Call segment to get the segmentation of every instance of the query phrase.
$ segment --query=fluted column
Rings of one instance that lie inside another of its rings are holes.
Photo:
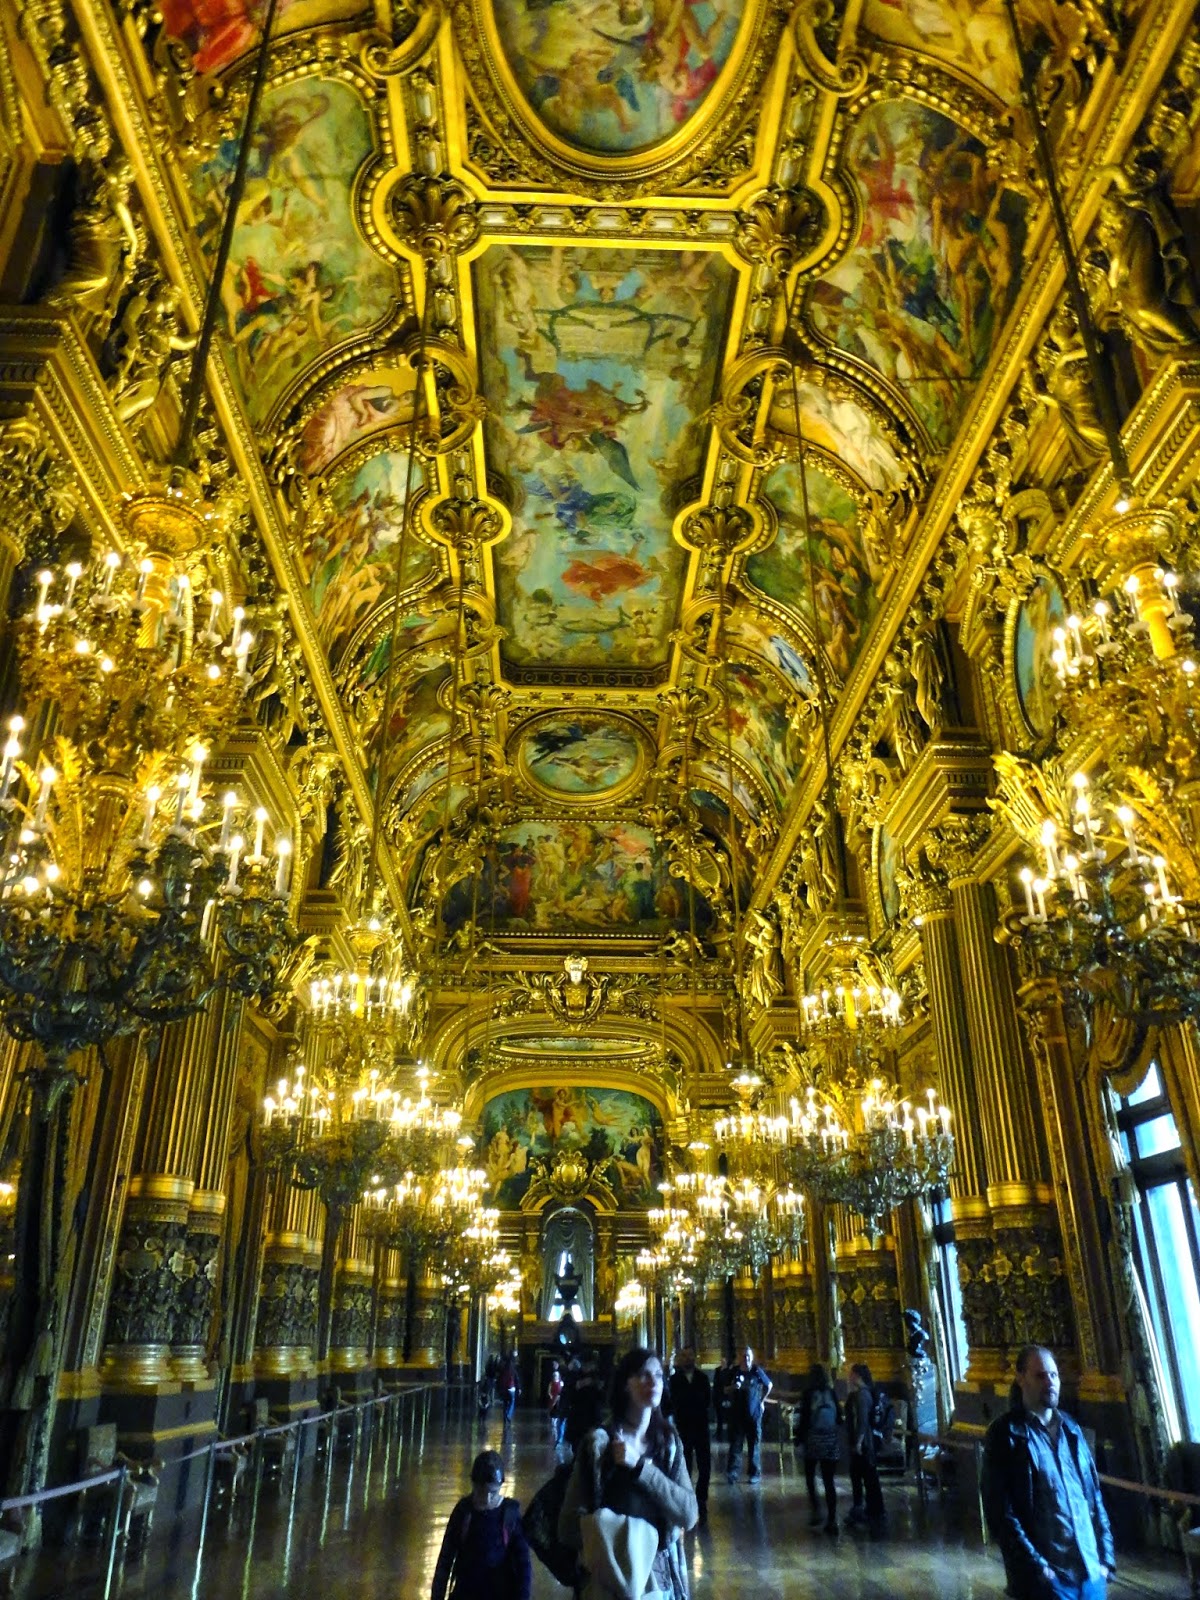
[[[348,1212],[339,1243],[340,1256],[336,1267],[329,1351],[330,1371],[341,1374],[360,1373],[368,1367],[370,1338],[373,1313],[373,1265],[369,1257],[369,1245],[362,1232],[360,1207],[354,1206]]]

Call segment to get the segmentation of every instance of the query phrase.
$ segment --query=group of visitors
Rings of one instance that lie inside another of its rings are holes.
[[[574,1583],[578,1599],[688,1600],[690,1583],[682,1535],[706,1521],[711,1461],[710,1418],[715,1408],[719,1431],[728,1430],[727,1480],[737,1482],[744,1444],[750,1483],[759,1478],[763,1408],[773,1385],[748,1348],[710,1382],[690,1347],[679,1351],[669,1380],[655,1351],[638,1347],[621,1358],[613,1374],[606,1414],[577,1435],[573,1457],[535,1497],[523,1521],[517,1502],[502,1497],[503,1463],[494,1451],[484,1451],[473,1464],[471,1493],[456,1505],[448,1522],[433,1585],[433,1600],[528,1600],[532,1582],[531,1546],[561,1581]],[[981,1490],[987,1521],[1003,1555],[1008,1594],[1016,1600],[1104,1600],[1115,1565],[1112,1535],[1093,1458],[1079,1425],[1059,1410],[1060,1378],[1052,1352],[1029,1345],[1018,1354],[1011,1410],[991,1424],[985,1444]],[[842,1427],[848,1444],[852,1500],[848,1521],[882,1534],[886,1523],[876,1455],[880,1426],[887,1427],[890,1404],[864,1364],[852,1366],[843,1404],[824,1366],[811,1367],[796,1417],[796,1442],[803,1448],[812,1527],[838,1533],[836,1476]],[[556,1442],[571,1436],[568,1392],[582,1389],[591,1415],[600,1383],[580,1363],[574,1376],[553,1364],[547,1395]],[[824,1512],[818,1498],[818,1474],[824,1491]]]

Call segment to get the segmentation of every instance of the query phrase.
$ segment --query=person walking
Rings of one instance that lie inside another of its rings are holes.
[[[566,1444],[574,1451],[587,1433],[601,1424],[604,1407],[604,1388],[595,1351],[587,1350],[581,1360],[580,1367],[569,1387],[569,1397],[565,1435]]]
[[[532,1558],[521,1522],[520,1505],[516,1500],[502,1497],[504,1471],[500,1454],[489,1450],[477,1455],[471,1470],[471,1493],[457,1502],[447,1523],[433,1579],[431,1600],[474,1600],[530,1600],[532,1588]]]
[[[873,1536],[880,1536],[886,1528],[886,1517],[876,1458],[876,1442],[873,1426],[875,1403],[875,1387],[869,1367],[864,1363],[855,1363],[850,1370],[847,1421],[850,1443],[850,1466],[852,1505],[847,1521],[852,1524],[866,1523]]]
[[[689,1476],[695,1470],[699,1524],[707,1524],[707,1507],[711,1470],[711,1447],[709,1420],[712,1398],[711,1385],[707,1375],[697,1366],[695,1347],[685,1346],[678,1352],[669,1385],[669,1397],[674,1421],[682,1442]]]
[[[519,1378],[514,1356],[510,1354],[505,1356],[498,1378],[498,1390],[503,1403],[503,1419],[506,1424],[512,1420],[520,1390]]]
[[[807,1489],[810,1505],[810,1526],[817,1528],[824,1522],[826,1533],[832,1536],[839,1532],[836,1512],[837,1496],[835,1479],[838,1450],[839,1403],[827,1370],[821,1363],[814,1363],[810,1368],[807,1383],[802,1395],[794,1436],[803,1447]],[[823,1517],[818,1500],[816,1479],[819,1470],[823,1481],[825,1500],[825,1512]]]
[[[556,1447],[562,1443],[566,1420],[565,1405],[565,1384],[557,1361],[552,1361],[550,1376],[547,1389],[547,1404],[553,1439]]]
[[[651,1524],[657,1533],[657,1545],[641,1600],[689,1600],[690,1588],[681,1534],[695,1526],[699,1511],[677,1431],[661,1412],[664,1383],[661,1361],[653,1351],[639,1346],[622,1357],[614,1371],[611,1392],[611,1417],[606,1427],[592,1429],[581,1441],[560,1512],[558,1531],[562,1543],[586,1556],[583,1518],[603,1508]],[[582,1590],[583,1600],[603,1600],[608,1592],[586,1575]]]
[[[746,1347],[733,1369],[729,1384],[730,1403],[729,1426],[730,1431],[727,1461],[727,1482],[736,1483],[740,1475],[740,1461],[743,1440],[747,1447],[749,1484],[756,1484],[761,1478],[760,1452],[765,1402],[774,1384],[764,1369],[755,1362],[753,1349]]]
[[[715,1370],[711,1384],[713,1404],[716,1424],[716,1441],[722,1442],[726,1441],[730,1402],[729,1395],[729,1383],[732,1371],[732,1362],[723,1356],[721,1361]]]
[[[985,1436],[981,1492],[986,1521],[1003,1554],[1008,1594],[1019,1600],[1104,1600],[1117,1565],[1111,1528],[1102,1497],[1095,1460],[1079,1425],[1059,1409],[1060,1379],[1054,1354],[1043,1346],[1026,1345],[1017,1354],[1014,1404],[1008,1413],[994,1420]]]

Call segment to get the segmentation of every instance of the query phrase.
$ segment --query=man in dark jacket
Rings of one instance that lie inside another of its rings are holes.
[[[711,1445],[709,1429],[709,1416],[711,1404],[711,1386],[708,1377],[696,1364],[695,1348],[688,1346],[678,1352],[669,1385],[669,1397],[672,1415],[684,1448],[686,1466],[689,1473],[697,1471],[696,1492],[701,1525],[707,1522],[707,1503],[711,1469]]]
[[[1093,1456],[1077,1423],[1058,1409],[1060,1382],[1054,1354],[1042,1347],[1026,1346],[1018,1353],[1016,1386],[1020,1395],[1012,1410],[992,1423],[985,1439],[982,1486],[985,1516],[1004,1557],[1008,1594],[1019,1600],[1105,1600],[1108,1579],[1116,1572],[1114,1546]]]
[[[730,1397],[729,1442],[727,1461],[727,1481],[732,1484],[739,1480],[742,1443],[746,1442],[748,1459],[748,1483],[756,1484],[761,1476],[760,1453],[765,1401],[773,1386],[770,1377],[755,1361],[753,1349],[746,1347],[733,1369],[728,1388]]]

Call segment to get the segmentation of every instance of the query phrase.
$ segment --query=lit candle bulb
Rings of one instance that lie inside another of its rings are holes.
[[[1160,855],[1156,855],[1153,860],[1159,891],[1164,906],[1170,905],[1173,898],[1169,889],[1166,874],[1166,859]]]
[[[229,841],[230,862],[226,884],[226,889],[232,891],[236,889],[240,854],[244,846],[244,838],[239,834],[234,834]]]
[[[64,611],[70,613],[74,594],[79,579],[82,574],[82,565],[78,562],[70,562],[65,569],[68,580],[68,584],[64,604]]]
[[[255,861],[263,860],[263,846],[265,829],[268,818],[268,812],[264,807],[258,807],[255,813],[256,828],[253,855]]]
[[[53,786],[57,780],[58,774],[52,766],[46,766],[39,774],[39,789],[33,825],[34,829],[41,829],[44,825],[48,806]]]
[[[172,614],[173,618],[177,623],[183,620],[187,598],[190,591],[190,581],[186,575],[182,573],[176,576]]]
[[[250,675],[248,665],[249,652],[254,642],[254,635],[247,630],[239,633],[235,645],[235,659],[237,675],[243,682],[248,681]]]
[[[1039,922],[1043,923],[1047,921],[1046,894],[1049,884],[1045,879],[1034,879],[1032,886],[1037,905],[1037,917]]]
[[[235,792],[227,791],[223,798],[223,814],[221,831],[218,844],[218,850],[223,853],[228,848],[229,840],[232,829],[233,815],[237,802],[237,796]]]
[[[145,807],[143,825],[140,841],[141,847],[148,847],[151,842],[151,832],[161,791],[160,787],[152,784],[147,788],[145,796]]]
[[[1094,604],[1093,613],[1099,623],[1100,643],[1107,648],[1112,642],[1108,620],[1110,613],[1110,608],[1106,601],[1100,600]]]
[[[221,591],[213,589],[210,593],[210,609],[206,631],[210,638],[219,638],[218,622],[219,614],[224,600]]]
[[[1024,889],[1026,908],[1026,920],[1030,922],[1034,921],[1036,916],[1032,890],[1033,874],[1029,868],[1022,868],[1019,877]]]
[[[188,773],[182,772],[177,779],[177,795],[176,808],[173,826],[174,830],[181,830],[183,825],[184,810],[190,790],[190,778]]]
[[[48,569],[44,569],[38,572],[36,579],[39,590],[39,595],[36,610],[36,615],[40,629],[44,630],[50,614],[47,602],[49,590],[53,582],[54,573]]]
[[[121,557],[117,552],[109,550],[105,555],[103,559],[104,574],[100,591],[102,595],[108,595],[111,590],[114,574],[121,564]]]
[[[276,842],[276,852],[278,856],[278,862],[275,886],[275,895],[280,898],[285,898],[287,894],[291,851],[291,840],[286,836],[281,836]]]
[[[0,799],[6,798],[16,775],[15,763],[22,753],[18,736],[24,727],[24,720],[19,716],[13,716],[9,721],[10,736],[3,748],[3,765],[0,769]]]
[[[136,589],[135,602],[139,604],[143,601],[148,578],[153,570],[153,563],[148,559],[144,559],[139,563],[138,570],[139,574]]]
[[[1052,818],[1046,818],[1042,825],[1041,832],[1041,840],[1045,854],[1047,871],[1046,875],[1051,880],[1058,876],[1059,870],[1059,864],[1057,850],[1057,827]]]

